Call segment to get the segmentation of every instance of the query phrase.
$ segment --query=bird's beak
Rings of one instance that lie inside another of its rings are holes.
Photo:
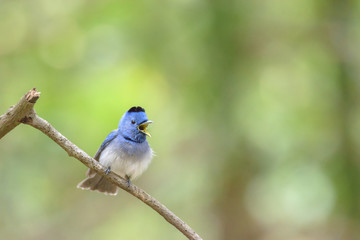
[[[145,129],[149,126],[148,125],[152,123],[153,122],[148,120],[138,125],[138,130],[143,133],[150,137],[151,137],[151,134]]]

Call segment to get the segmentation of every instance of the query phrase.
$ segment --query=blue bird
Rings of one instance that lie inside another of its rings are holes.
[[[146,136],[151,136],[147,129],[148,125],[153,122],[148,120],[147,116],[144,109],[140,107],[132,107],[123,115],[119,122],[118,129],[113,130],[106,138],[96,153],[94,159],[98,161],[107,168],[105,173],[107,174],[112,171],[124,178],[128,181],[128,186],[130,186],[130,181],[142,174],[142,172],[146,170],[150,163],[153,155],[153,152],[146,139]],[[88,169],[86,179],[79,183],[77,187],[83,189],[94,190],[105,193],[105,194],[116,195],[118,191],[118,187],[101,175],[97,174],[94,170]]]

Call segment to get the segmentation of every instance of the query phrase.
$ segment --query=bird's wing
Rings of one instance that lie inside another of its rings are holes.
[[[113,130],[105,139],[99,148],[94,157],[95,160],[99,161],[100,156],[102,152],[110,143],[114,138],[118,135],[117,130]],[[87,172],[87,176],[91,177],[92,176],[96,173],[95,171],[89,168]]]
[[[106,138],[99,148],[94,157],[95,160],[99,161],[100,156],[102,152],[117,135],[118,135],[117,130],[113,130]]]

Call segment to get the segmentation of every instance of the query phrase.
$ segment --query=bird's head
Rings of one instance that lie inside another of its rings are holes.
[[[126,112],[125,113],[120,120],[119,125],[119,130],[120,132],[124,137],[137,142],[143,142],[146,140],[146,136],[147,136],[151,137],[150,133],[146,129],[151,122],[153,121],[149,121],[146,114],[144,109],[140,107],[132,107]]]

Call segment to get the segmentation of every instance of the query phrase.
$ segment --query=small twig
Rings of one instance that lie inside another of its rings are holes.
[[[30,113],[33,109],[33,107],[37,100],[40,96],[40,92],[37,92],[35,88],[33,88],[21,98],[19,102],[14,106],[10,107],[6,113],[0,116],[0,139],[18,125],[20,124],[22,119]]]
[[[21,122],[29,125],[41,131],[55,142],[67,152],[69,156],[76,158],[88,167],[94,170],[105,177],[110,181],[139,199],[159,213],[162,216],[171,224],[184,234],[188,239],[195,240],[201,240],[202,238],[183,221],[157,200],[144,191],[133,184],[129,187],[126,180],[112,172],[107,175],[105,173],[106,168],[99,163],[70,141],[59,132],[50,124],[45,120],[38,116],[33,109],[33,105],[40,96],[40,93],[34,88],[27,93],[19,102],[15,107],[9,109],[8,112],[0,117],[0,139],[15,127]]]

